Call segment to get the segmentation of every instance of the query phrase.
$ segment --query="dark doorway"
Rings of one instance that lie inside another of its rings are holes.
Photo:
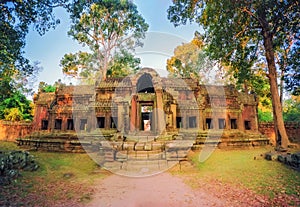
[[[41,129],[43,130],[47,130],[48,128],[48,120],[42,120],[42,124]]]
[[[97,128],[105,128],[105,117],[97,117]]]
[[[230,120],[231,124],[231,129],[237,129],[237,119],[232,119]]]
[[[206,129],[213,129],[213,123],[211,118],[207,118],[206,121]]]
[[[67,130],[74,130],[74,123],[73,119],[67,119]]]
[[[146,73],[142,75],[139,79],[137,83],[137,92],[140,93],[154,93],[155,91],[153,86],[152,79],[151,75],[150,75],[147,73]]]
[[[55,124],[54,129],[59,130],[61,130],[62,124],[62,119],[55,119]]]
[[[176,128],[182,128],[182,117],[176,117]]]
[[[246,121],[244,122],[245,128],[245,130],[251,130],[251,122],[250,121]]]
[[[110,123],[112,129],[113,128],[117,128],[117,122],[118,124],[117,120],[118,122],[117,117],[111,117],[111,125]]]

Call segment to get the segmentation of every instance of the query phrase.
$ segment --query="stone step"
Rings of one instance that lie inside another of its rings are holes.
[[[152,151],[120,151],[116,153],[116,155],[115,159],[118,161],[122,161],[127,159],[128,160],[156,160],[163,159],[165,155],[165,154],[163,151],[159,150],[154,150]]]
[[[172,167],[178,163],[178,161],[157,160],[140,161],[136,160],[130,160],[132,161],[120,162],[115,161],[113,162],[107,162],[102,165],[104,168],[112,172],[120,175],[133,176],[146,176],[156,174],[164,171]]]

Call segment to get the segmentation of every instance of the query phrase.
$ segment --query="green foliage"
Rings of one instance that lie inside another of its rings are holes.
[[[175,0],[168,10],[168,17],[174,25],[185,24],[188,20],[195,21],[204,27],[206,40],[209,44],[207,50],[211,58],[226,64],[233,68],[236,75],[242,82],[246,82],[252,78],[253,70],[257,64],[265,63],[267,71],[265,75],[269,80],[272,103],[274,107],[275,127],[277,138],[283,147],[287,147],[289,142],[287,134],[284,127],[280,98],[278,93],[277,72],[279,65],[276,65],[275,54],[279,54],[288,44],[290,48],[289,54],[293,54],[294,60],[292,62],[299,61],[300,56],[295,51],[299,50],[300,35],[299,24],[300,9],[299,2],[295,0],[288,1],[274,0],[241,1],[221,0],[209,1],[211,0],[199,0],[195,1],[183,0]],[[287,68],[293,64],[288,61],[284,68]]]
[[[48,93],[49,92],[55,92],[57,87],[58,86],[53,85],[52,87],[52,85],[48,85],[48,84],[44,82],[40,82],[39,85],[39,89],[40,91]]]
[[[289,99],[284,102],[284,107],[283,116],[285,121],[298,122],[300,123],[300,102],[299,98],[297,99]]]
[[[9,97],[0,102],[0,119],[3,119],[11,121],[31,120],[32,118],[32,110],[31,101],[30,101],[22,94],[18,91],[16,91]]]
[[[106,0],[102,1],[90,2],[81,1],[69,5],[68,9],[72,21],[71,30],[67,33],[84,46],[89,46],[89,52],[79,52],[75,54],[66,54],[61,61],[61,65],[65,74],[82,78],[99,76],[103,79],[105,79],[110,66],[110,75],[119,74],[112,71],[118,68],[120,64],[124,66],[124,61],[134,61],[125,64],[128,66],[137,64],[135,59],[124,56],[124,50],[128,53],[136,47],[141,45],[140,39],[145,37],[148,26],[140,14],[138,14],[137,8],[131,1],[125,0]],[[116,66],[113,66],[113,62],[117,64]]]
[[[33,67],[30,65],[28,60],[24,57],[24,53],[23,49],[25,45],[25,37],[28,31],[29,25],[34,24],[35,31],[37,31],[42,35],[51,28],[55,28],[53,27],[60,22],[53,15],[52,11],[54,7],[59,5],[62,1],[40,0],[16,1],[12,1],[8,0],[0,3],[0,46],[1,44],[0,53],[0,73],[2,74],[12,70],[20,71],[29,74],[33,73]]]
[[[140,62],[140,60],[139,58],[135,58],[134,55],[131,54],[124,50],[122,50],[121,53],[116,54],[114,58],[110,64],[109,68],[107,72],[107,75],[113,77],[124,77],[128,75],[136,73],[140,68],[139,66]]]
[[[203,49],[204,44],[200,36],[195,35],[194,39],[188,43],[184,43],[176,47],[174,51],[174,56],[167,60],[167,69],[172,76],[178,77],[182,77],[195,78],[204,77],[203,73],[204,74],[208,72],[213,66],[213,62],[210,62]]]
[[[14,121],[32,119],[32,114],[30,102],[20,91],[27,93],[32,92],[27,82],[33,82],[31,78],[36,78],[35,76],[41,69],[38,63],[32,63],[24,57],[25,37],[29,30],[29,26],[33,25],[35,30],[41,35],[50,29],[55,27],[60,22],[53,16],[53,9],[58,6],[62,6],[67,0],[38,0],[16,1],[9,0],[7,1],[1,1],[0,6],[0,87],[0,119],[4,119]]]
[[[293,95],[300,95],[300,60],[299,56],[300,52],[300,42],[297,42],[295,47],[294,48],[289,54],[287,58],[288,63],[288,67],[286,69],[284,78],[286,85],[285,89],[286,88],[289,91],[291,91]]]
[[[20,172],[21,170],[30,171],[35,171],[37,170],[39,166],[35,163],[33,156],[32,156],[27,152],[20,151],[16,151],[6,152],[0,151],[1,174],[0,175],[1,176],[0,183],[1,186],[10,184],[14,179],[21,175]]]
[[[46,92],[55,92],[56,91],[56,87],[54,86],[49,85],[45,87],[44,90]]]
[[[7,108],[9,109],[5,109],[4,112],[4,116],[5,120],[10,121],[19,121],[23,120],[23,117],[21,111],[20,112],[19,108]]]
[[[299,51],[297,56],[295,50],[299,50],[299,29],[299,25],[297,16],[299,16],[299,5],[294,1],[257,1],[253,3],[247,1],[243,1],[234,3],[228,0],[210,1],[202,0],[194,1],[181,0],[174,1],[174,5],[169,8],[168,13],[168,17],[172,23],[176,26],[180,24],[186,24],[188,20],[196,22],[204,26],[206,33],[207,40],[209,43],[208,50],[209,54],[213,59],[220,60],[225,63],[230,65],[238,82],[243,84],[246,81],[251,80],[254,74],[252,70],[255,64],[265,61],[264,40],[262,34],[265,29],[269,29],[270,34],[273,39],[274,51],[279,50],[280,47],[285,45],[287,41],[293,41],[293,46],[290,53],[295,59],[289,62],[290,67],[295,69],[290,71],[298,71],[292,76],[287,75],[289,82],[296,79],[299,73],[299,67],[296,69],[292,65],[299,61]],[[267,22],[262,22],[263,15]],[[294,82],[291,87],[296,86]]]
[[[258,109],[258,118],[259,122],[269,122],[273,121],[273,116],[272,111],[263,111],[260,109]]]

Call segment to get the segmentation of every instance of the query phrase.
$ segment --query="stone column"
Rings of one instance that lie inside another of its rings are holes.
[[[129,111],[129,107],[128,102],[124,102],[123,106],[124,108],[123,116],[125,117],[123,118],[124,124],[124,133],[125,131],[127,134],[130,129],[130,122]]]
[[[242,112],[238,112],[238,117],[237,124],[238,126],[236,127],[240,130],[244,131],[245,130],[244,126],[244,122],[242,114]]]
[[[199,118],[198,127],[200,130],[204,130],[205,128],[204,127],[204,123],[203,110],[201,109],[199,109]]]
[[[118,131],[122,132],[123,134],[124,130],[124,122],[123,118],[124,112],[123,104],[122,103],[118,103],[118,128],[117,126]]]
[[[137,116],[136,118],[137,114],[137,110],[136,95],[133,95],[131,101],[131,106],[130,121],[130,130],[131,132],[135,131],[137,126],[136,124]]]
[[[172,124],[174,125],[172,126],[174,130],[175,128],[176,130],[176,124],[177,110],[176,104],[171,104],[170,108],[171,107],[170,109],[173,115],[172,119],[173,118],[172,122],[174,122]]]
[[[182,120],[181,118],[182,122],[182,128],[185,129],[187,128],[187,116],[186,109],[182,112],[184,113],[180,113],[182,114]]]
[[[105,115],[105,124],[104,128],[107,129],[109,129],[111,125],[111,122],[109,114],[106,112],[105,113],[104,117]]]
[[[159,134],[160,133],[164,131],[166,126],[165,120],[164,117],[163,102],[162,95],[162,91],[161,89],[157,89],[156,92],[157,103],[156,108],[157,109],[156,112],[157,117],[156,115],[157,130]]]
[[[253,122],[252,120],[253,124],[252,130],[257,131],[258,131],[258,117],[257,108],[254,104],[253,109]]]

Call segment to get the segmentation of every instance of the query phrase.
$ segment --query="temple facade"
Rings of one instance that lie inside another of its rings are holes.
[[[160,77],[155,70],[148,68],[144,68],[136,74],[129,77],[121,78],[108,78],[91,86],[87,85],[63,85],[59,86],[55,92],[51,93],[40,92],[34,96],[35,110],[34,122],[33,126],[35,131],[62,131],[91,132],[95,130],[115,130],[119,133],[124,134],[152,134],[156,135],[172,133],[179,133],[182,131],[206,131],[211,130],[216,131],[247,132],[258,132],[257,106],[258,102],[254,94],[247,94],[239,92],[232,86],[201,85],[198,80],[194,79],[170,78]]]

